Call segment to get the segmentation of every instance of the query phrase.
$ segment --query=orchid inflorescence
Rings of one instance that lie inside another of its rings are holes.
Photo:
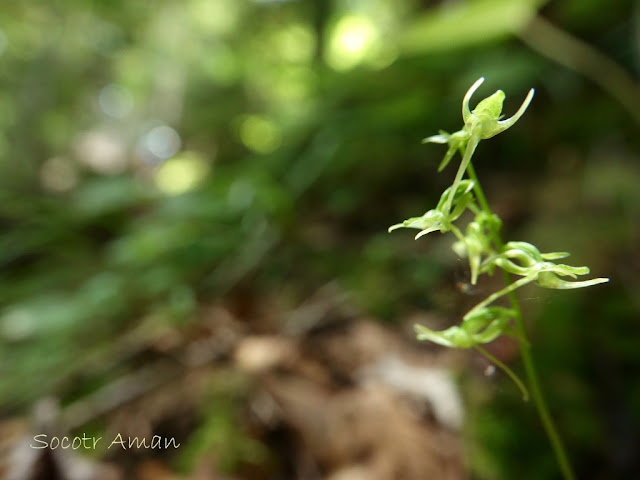
[[[462,105],[462,115],[465,123],[461,130],[451,134],[443,131],[436,135],[425,138],[422,143],[448,144],[448,149],[438,169],[443,170],[458,152],[462,159],[452,186],[444,191],[436,207],[420,217],[413,217],[390,227],[389,231],[401,228],[411,228],[420,230],[415,239],[435,231],[443,233],[451,231],[457,239],[452,248],[459,256],[468,258],[471,274],[471,283],[475,285],[480,274],[493,274],[496,267],[520,278],[499,291],[494,293],[474,307],[464,316],[461,324],[442,331],[434,331],[422,325],[415,326],[419,340],[428,340],[448,347],[469,348],[490,342],[503,334],[516,335],[510,321],[514,315],[513,309],[490,305],[499,298],[529,283],[534,283],[543,288],[566,289],[580,288],[610,281],[606,278],[598,278],[584,281],[568,281],[559,277],[575,278],[589,273],[589,267],[574,267],[552,262],[570,255],[566,252],[542,253],[532,244],[525,242],[509,242],[503,245],[499,236],[501,221],[489,208],[471,165],[471,158],[479,142],[497,135],[515,124],[530,104],[535,92],[532,88],[514,116],[502,121],[501,116],[505,93],[500,90],[483,100],[471,111],[469,107],[471,96],[485,79],[480,77],[465,94]],[[474,214],[473,220],[468,223],[464,232],[454,224],[467,209]],[[463,179],[465,173],[470,173],[470,179]]]

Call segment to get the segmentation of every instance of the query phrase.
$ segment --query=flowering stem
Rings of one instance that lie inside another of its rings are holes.
[[[575,478],[566,450],[549,411],[540,386],[531,351],[519,302],[515,293],[515,288],[508,289],[514,284],[509,273],[503,270],[504,281],[507,287],[497,293],[507,294],[514,312],[514,319],[517,335],[521,341],[521,351],[524,368],[534,404],[550,442],[560,469],[565,480],[574,480]],[[469,162],[467,169],[469,177],[474,183],[474,191],[479,203],[486,214],[491,215],[492,213],[471,162]],[[502,249],[503,243],[498,232],[492,230],[492,239],[498,251]]]
[[[564,445],[549,411],[539,383],[531,352],[531,344],[527,341],[522,343],[521,348],[523,362],[532,397],[540,418],[553,449],[559,466],[565,480],[574,480],[575,478]],[[516,329],[521,337],[527,339],[523,320],[519,304],[514,292],[509,293],[512,307],[515,312],[515,321]],[[505,281],[510,281],[508,272],[504,272]]]
[[[491,210],[489,205],[487,201],[482,188],[479,182],[472,162],[469,162],[467,169],[470,178],[474,183],[474,191],[479,204],[484,212],[491,214]]]
[[[450,212],[454,197],[465,171],[470,163],[473,154],[480,140],[478,135],[472,135],[468,141],[462,161],[458,170],[443,210],[448,214]]]
[[[473,313],[482,309],[492,303],[499,298],[505,295],[509,294],[513,292],[517,289],[533,281],[533,278],[529,277],[524,277],[514,282],[510,283],[502,289],[490,295],[485,299],[473,307],[465,316],[465,318],[469,316]]]

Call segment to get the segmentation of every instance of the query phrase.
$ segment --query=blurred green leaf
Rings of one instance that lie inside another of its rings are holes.
[[[502,39],[517,32],[524,27],[529,20],[548,0],[476,0],[451,3],[435,8],[413,20],[401,37],[401,45],[404,52],[408,54],[419,54],[441,52],[448,52]]]

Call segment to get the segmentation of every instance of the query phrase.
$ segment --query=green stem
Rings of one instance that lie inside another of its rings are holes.
[[[467,169],[470,178],[474,184],[474,191],[479,204],[484,212],[488,214],[492,214],[490,207],[486,199],[486,197],[481,186],[479,182],[472,162],[469,162]]]
[[[451,224],[449,227],[452,232],[456,237],[459,241],[464,242],[465,240],[464,236],[461,232],[455,225]]]
[[[531,351],[530,343],[526,341],[521,344],[522,357],[524,366],[533,400],[547,435],[550,441],[556,457],[559,466],[565,480],[574,480],[575,478],[563,443],[548,409],[547,405],[540,386]],[[524,323],[519,303],[515,295],[512,291],[509,295],[512,307],[515,312],[515,323],[516,329],[520,337],[527,339]],[[504,271],[505,281],[510,281],[510,275]]]
[[[505,364],[499,360],[485,349],[479,345],[475,345],[475,349],[489,360],[500,368],[511,378],[521,391],[523,396],[523,401],[528,401],[529,397],[528,391],[526,387],[517,375]]]
[[[514,292],[515,288],[509,289],[512,284],[511,274],[503,270],[504,281],[507,286],[504,290],[508,290],[507,294],[514,312],[514,321],[517,334],[521,341],[522,358],[532,398],[539,416],[550,442],[560,469],[565,480],[574,480],[575,478],[566,450],[549,411],[541,389],[533,359],[519,302]],[[480,205],[485,213],[492,216],[492,213],[471,162],[469,162],[467,168],[469,177],[474,183],[474,191]],[[498,232],[492,232],[492,239],[499,252],[503,248],[503,243]]]
[[[533,278],[529,277],[524,277],[514,282],[510,283],[502,289],[490,295],[482,301],[473,307],[470,311],[465,314],[464,318],[466,318],[474,312],[483,308],[492,303],[499,298],[505,295],[513,293],[516,289],[521,287],[533,281]],[[526,341],[526,337],[521,337]]]
[[[479,137],[476,135],[472,135],[467,144],[464,155],[451,188],[450,192],[443,209],[447,214],[450,212],[454,197],[458,187],[466,170],[468,165],[470,165],[471,158],[479,142]]]

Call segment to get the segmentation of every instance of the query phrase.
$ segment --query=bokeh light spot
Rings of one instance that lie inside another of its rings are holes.
[[[168,195],[179,195],[187,192],[195,188],[203,182],[209,171],[209,166],[205,159],[199,154],[195,152],[187,151],[166,161],[163,165],[159,167],[154,176],[155,183],[159,190]]]
[[[263,116],[255,115],[247,115],[241,119],[239,132],[240,138],[245,146],[254,152],[264,154],[273,152],[280,146],[282,137],[281,130],[273,121]]]
[[[354,67],[362,62],[376,50],[380,42],[380,37],[379,32],[375,25],[366,17],[361,15],[346,15],[337,22],[331,32],[327,53],[326,60],[329,65],[336,70],[343,71]]]
[[[126,153],[126,148],[121,138],[117,135],[111,132],[99,130],[85,132],[78,135],[74,142],[74,150],[80,162],[86,165],[93,170],[102,174],[116,174],[121,173],[127,169],[128,165],[128,159]]]
[[[137,149],[138,158],[147,164],[154,165],[162,162],[172,157],[180,150],[182,142],[178,133],[172,128],[167,125],[160,125],[152,128],[138,140]]]
[[[240,3],[235,0],[192,0],[189,4],[190,15],[193,21],[202,31],[215,34],[222,35],[232,32],[235,28],[237,24],[240,11]]]
[[[181,145],[181,140],[177,132],[172,128],[166,125],[153,128],[146,136],[146,144],[150,152],[159,158],[164,159],[171,157],[178,151]]]

